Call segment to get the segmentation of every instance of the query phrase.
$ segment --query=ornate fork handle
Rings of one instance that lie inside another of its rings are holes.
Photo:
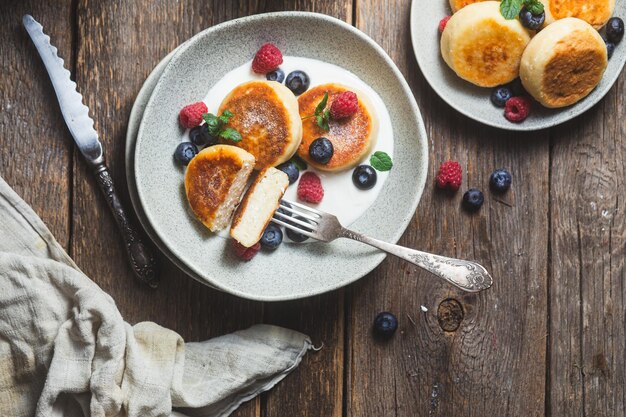
[[[492,278],[484,267],[477,263],[470,261],[455,259],[427,253],[381,241],[343,228],[340,236],[362,242],[403,259],[415,265],[436,275],[462,290],[469,292],[477,292],[490,288],[493,282]]]

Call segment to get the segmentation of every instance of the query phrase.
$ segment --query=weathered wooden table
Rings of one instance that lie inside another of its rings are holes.
[[[243,406],[235,416],[359,416],[626,416],[626,290],[624,265],[626,257],[626,118],[625,79],[623,75],[604,100],[583,116],[558,128],[531,134],[508,133],[482,126],[454,112],[429,87],[416,65],[409,38],[409,0],[296,0],[292,1],[110,0],[3,1],[0,7],[0,175],[30,203],[82,269],[115,299],[124,317],[131,322],[150,320],[171,328],[189,340],[201,340],[261,322],[275,323],[306,332],[325,349],[308,355],[297,370],[271,392]],[[491,290],[479,295],[466,295],[397,259],[389,258],[370,275],[346,289],[307,300],[271,304],[246,301],[211,290],[187,277],[165,260],[160,288],[154,293],[133,281],[112,217],[63,122],[48,77],[20,22],[24,12],[40,20],[67,62],[94,115],[113,175],[126,202],[130,204],[124,178],[124,145],[127,122],[133,101],[146,76],[163,56],[192,35],[212,25],[241,16],[278,10],[309,10],[328,14],[353,24],[381,44],[404,73],[420,105],[429,136],[430,165],[428,185],[415,216],[400,243],[440,254],[477,259],[490,269],[497,282]],[[489,174],[497,167],[506,167],[514,174],[514,185],[508,196],[498,200],[489,195],[481,212],[470,217],[459,209],[461,192],[451,198],[433,190],[432,181],[440,161],[457,158],[468,171],[463,185],[487,188]],[[376,342],[370,333],[374,315],[383,310],[393,311],[401,321],[399,332],[387,343]]]

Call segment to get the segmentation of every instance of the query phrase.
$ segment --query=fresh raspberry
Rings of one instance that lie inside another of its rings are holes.
[[[259,242],[258,242],[249,248],[244,246],[237,241],[233,239],[232,241],[232,245],[235,252],[236,256],[245,261],[250,261],[259,251],[261,246]]]
[[[324,194],[320,178],[316,174],[312,172],[305,172],[301,177],[298,185],[297,192],[298,198],[306,202],[312,203],[316,204],[322,201]]]
[[[255,73],[265,74],[275,70],[283,63],[283,57],[281,52],[274,44],[266,43],[259,49],[254,58],[252,64],[252,68]]]
[[[514,123],[519,123],[525,120],[529,116],[531,108],[531,101],[526,97],[520,96],[518,97],[513,97],[508,100],[505,105],[504,115],[507,120]]]
[[[439,23],[438,30],[440,34],[443,33],[444,30],[447,24],[451,17],[452,16],[445,16]]]
[[[460,164],[456,161],[447,161],[440,166],[438,174],[436,178],[436,186],[442,189],[447,189],[452,191],[456,191],[460,188],[462,181],[462,172]]]
[[[349,117],[355,114],[358,110],[358,100],[357,96],[354,92],[350,91],[345,91],[340,94],[333,99],[330,109],[330,114],[333,119],[337,120]]]
[[[200,125],[203,120],[202,115],[208,112],[208,109],[205,103],[201,102],[197,102],[186,106],[180,111],[179,116],[179,121],[182,126],[186,128],[192,128]]]

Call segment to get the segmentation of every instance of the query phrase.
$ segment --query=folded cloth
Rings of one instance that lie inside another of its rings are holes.
[[[243,402],[272,387],[297,366],[311,345],[309,338],[302,334],[274,326],[260,325],[201,343],[185,343],[179,335],[154,323],[146,322],[132,326],[124,322],[112,299],[79,270],[31,208],[0,177],[0,416],[62,416],[66,417],[135,416],[227,416]]]

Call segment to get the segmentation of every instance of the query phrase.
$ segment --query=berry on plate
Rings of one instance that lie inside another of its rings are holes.
[[[283,62],[283,57],[281,52],[273,43],[265,43],[257,52],[252,63],[252,68],[255,73],[266,74],[277,69]]]
[[[331,159],[333,155],[334,151],[333,145],[331,141],[325,137],[321,137],[316,139],[310,144],[309,149],[309,155],[313,161],[322,164],[327,164]]]
[[[614,44],[618,44],[622,39],[624,35],[624,23],[622,19],[618,17],[613,17],[608,20],[606,27],[606,36],[609,41]]]
[[[464,209],[469,212],[475,212],[480,209],[484,202],[484,198],[483,194],[480,190],[472,188],[466,191],[463,196],[462,203]]]
[[[251,247],[246,247],[241,244],[236,240],[232,239],[232,246],[237,257],[245,261],[249,261],[259,252],[261,244],[258,242]]]
[[[305,92],[309,88],[310,82],[309,76],[303,71],[296,70],[288,74],[286,80],[285,84],[295,95],[299,95]]]
[[[396,331],[398,327],[398,321],[395,315],[389,312],[380,312],[376,317],[374,321],[374,331],[377,336],[385,338],[391,337]]]
[[[462,181],[462,170],[460,164],[456,161],[451,160],[443,163],[440,167],[438,173],[436,177],[436,184],[438,188],[445,189],[452,191],[456,191],[460,188]]]
[[[519,14],[519,19],[523,26],[531,30],[536,30],[540,29],[543,25],[545,21],[545,10],[540,13],[533,13],[529,8],[523,7]]]
[[[509,86],[501,86],[495,88],[492,92],[490,99],[494,106],[504,108],[508,100],[513,97],[513,92]]]
[[[377,181],[377,174],[374,168],[368,165],[359,165],[354,169],[352,177],[353,182],[356,187],[362,190],[368,190],[374,187]]]
[[[525,120],[529,116],[531,108],[531,101],[526,97],[521,96],[519,97],[513,97],[506,102],[504,113],[505,118],[511,122],[515,123],[519,123]]]
[[[288,228],[286,228],[286,233],[290,240],[299,243],[306,241],[308,238],[307,236],[292,230]],[[305,222],[309,222],[309,220],[299,216],[295,216],[292,218]],[[295,223],[289,221],[289,220],[284,219],[282,220],[288,223],[294,224]],[[301,225],[297,225],[297,227],[302,227]]]
[[[286,173],[289,179],[289,184],[293,184],[294,183],[298,180],[299,176],[299,171],[296,165],[293,161],[288,161],[284,163],[277,166],[276,168]]]
[[[179,116],[179,121],[182,126],[190,129],[194,127],[198,126],[202,123],[203,119],[203,114],[208,112],[208,108],[204,102],[197,102],[186,106],[180,111]]]
[[[613,56],[615,49],[616,45],[608,40],[609,39],[604,38],[605,43],[607,48],[607,57],[609,60]]]
[[[333,119],[338,120],[350,117],[355,114],[358,110],[358,100],[357,96],[354,92],[350,91],[345,91],[334,98],[330,108],[330,114]]]
[[[265,78],[269,81],[275,81],[281,83],[284,81],[285,77],[284,71],[279,68],[278,68],[273,71],[267,73]]]
[[[446,26],[451,17],[452,16],[445,16],[445,17],[441,19],[438,26],[438,30],[441,35],[445,29]]]
[[[183,165],[188,165],[191,160],[196,156],[198,152],[198,148],[194,144],[190,142],[181,142],[176,148],[174,153],[174,157],[175,161]]]
[[[512,182],[512,176],[507,170],[503,169],[497,169],[491,174],[490,179],[490,186],[491,190],[497,193],[503,193],[507,191],[510,187]]]
[[[311,203],[316,204],[322,201],[324,195],[324,191],[319,177],[315,173],[311,172],[305,172],[301,177],[298,184],[297,193],[298,198],[303,201]]]
[[[283,238],[283,234],[281,229],[277,225],[270,223],[266,228],[261,237],[260,242],[263,248],[274,250],[282,243]]]
[[[209,134],[208,124],[202,124],[191,129],[189,134],[190,140],[193,144],[199,147],[211,146],[217,143],[217,138]]]

